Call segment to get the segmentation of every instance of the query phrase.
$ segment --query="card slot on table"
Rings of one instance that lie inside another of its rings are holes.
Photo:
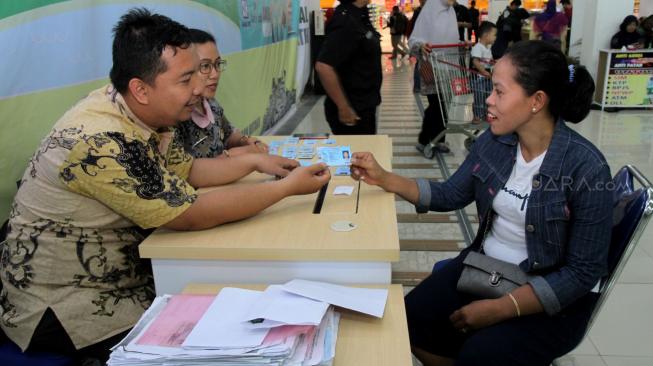
[[[332,176],[332,177],[327,190],[321,212],[323,214],[355,214],[359,191],[359,183],[347,176]],[[354,187],[353,193],[350,195],[334,195],[334,190],[339,186],[350,186]]]

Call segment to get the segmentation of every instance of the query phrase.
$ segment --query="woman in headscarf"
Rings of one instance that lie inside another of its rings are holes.
[[[637,31],[638,23],[637,17],[630,15],[625,17],[623,21],[620,26],[620,31],[613,36],[611,40],[611,48],[616,49],[621,49],[622,47],[626,47],[641,48],[641,43],[640,45],[641,37]]]
[[[416,56],[418,61],[416,68],[426,65],[431,50],[428,45],[439,44],[454,44],[459,43],[458,27],[454,8],[455,0],[430,0],[424,5],[409,41],[409,46],[412,54]],[[418,143],[416,147],[419,151],[423,151],[425,146],[446,129],[446,111],[442,111],[436,85],[433,81],[431,73],[431,78],[425,77],[422,72],[420,93],[427,96],[429,104],[424,113],[422,128],[418,138]],[[436,150],[443,152],[451,152],[445,142],[444,134],[435,145]]]
[[[539,33],[539,39],[555,44],[559,47],[561,46],[561,40],[565,37],[569,21],[565,14],[557,11],[556,4],[556,0],[549,0],[543,13],[535,17],[534,26],[535,32]]]

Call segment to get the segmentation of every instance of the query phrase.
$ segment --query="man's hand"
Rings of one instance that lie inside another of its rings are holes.
[[[286,185],[289,195],[301,195],[314,193],[324,186],[329,181],[331,177],[329,169],[327,165],[322,163],[304,167],[300,167],[293,170],[289,175],[284,178],[281,182]]]
[[[343,108],[338,108],[339,119],[342,124],[349,126],[353,126],[357,124],[358,120],[360,120],[360,118],[357,114],[350,106],[347,106]]]
[[[256,170],[259,172],[280,177],[285,177],[293,170],[299,166],[299,163],[295,160],[284,158],[279,156],[263,154],[257,154]]]

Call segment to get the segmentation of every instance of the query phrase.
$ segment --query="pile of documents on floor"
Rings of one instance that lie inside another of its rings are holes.
[[[195,365],[331,365],[335,356],[340,314],[334,310],[333,305],[382,318],[388,293],[386,289],[373,289],[355,288],[302,280],[294,280],[282,285],[271,285],[264,292],[228,287],[222,289],[218,295],[166,295],[157,297],[126,338],[114,347],[108,365]]]

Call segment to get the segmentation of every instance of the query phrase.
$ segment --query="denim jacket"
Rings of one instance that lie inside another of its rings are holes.
[[[603,156],[594,145],[567,126],[564,121],[560,120],[556,123],[553,137],[539,171],[533,178],[532,189],[527,205],[525,233],[528,258],[519,265],[522,270],[534,276],[529,282],[547,314],[554,315],[590,291],[607,272],[607,257],[612,225],[612,181],[609,167]],[[486,130],[474,144],[472,150],[461,166],[449,180],[439,183],[418,179],[419,199],[416,205],[417,212],[438,211],[449,211],[463,208],[475,200],[481,224],[474,243],[467,250],[478,250],[483,239],[481,235],[489,223],[493,199],[508,180],[516,160],[518,138],[516,134],[497,136]]]

